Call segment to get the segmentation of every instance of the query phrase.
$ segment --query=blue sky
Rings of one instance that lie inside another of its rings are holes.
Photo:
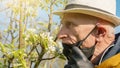
[[[116,12],[117,16],[119,16],[120,18],[120,0],[117,0],[117,14]]]
[[[117,0],[117,12],[116,13],[119,18],[120,16],[120,0]],[[115,30],[116,33],[120,32],[120,26],[119,26],[115,28],[116,32]]]

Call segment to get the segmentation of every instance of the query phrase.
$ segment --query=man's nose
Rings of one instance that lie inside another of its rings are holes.
[[[58,39],[62,39],[67,37],[67,30],[63,28],[62,27],[57,36]]]

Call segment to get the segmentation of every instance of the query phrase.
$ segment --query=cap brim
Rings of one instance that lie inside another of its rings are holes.
[[[120,18],[119,18],[116,16],[112,14],[107,13],[96,10],[92,9],[78,8],[72,8],[74,9],[70,9],[58,11],[54,12],[54,14],[61,16],[63,16],[65,12],[66,13],[80,13],[89,15],[93,16],[106,20],[110,22],[116,26],[120,25]]]

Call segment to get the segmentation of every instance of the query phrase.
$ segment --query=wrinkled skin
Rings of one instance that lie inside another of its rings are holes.
[[[68,13],[67,13],[65,14],[64,15],[61,21],[62,25],[61,29],[58,34],[58,39],[61,39],[62,41],[62,43],[71,44],[78,42],[80,40],[84,39],[87,35],[95,26],[95,25],[99,23],[101,25],[98,25],[98,28],[91,34],[89,36],[83,43],[81,47],[82,48],[87,48],[85,47],[89,48],[92,47],[95,43],[96,41],[97,43],[95,47],[95,51],[91,59],[92,63],[96,63],[99,59],[101,56],[101,55],[106,48],[113,42],[114,38],[114,34],[108,34],[110,33],[105,26],[110,25],[108,22],[100,19],[97,19],[97,18],[82,14]]]
[[[86,20],[87,19],[83,18],[87,16],[81,16],[74,14],[65,14],[63,18],[61,24],[62,22],[62,27],[58,35],[58,38],[63,40],[61,41],[64,43],[72,44],[75,43],[80,40],[82,40],[94,27],[95,25],[96,24],[91,21],[92,22],[87,22],[91,20],[90,19]],[[89,45],[93,45],[95,43],[92,41],[96,41],[95,40],[94,36],[90,35],[87,39],[88,40],[85,40],[84,44],[83,42],[84,47],[92,47]],[[89,46],[87,46],[88,44]]]

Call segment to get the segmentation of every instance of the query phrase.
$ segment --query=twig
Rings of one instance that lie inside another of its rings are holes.
[[[41,60],[50,60],[56,58],[56,56],[49,58],[45,58]]]

